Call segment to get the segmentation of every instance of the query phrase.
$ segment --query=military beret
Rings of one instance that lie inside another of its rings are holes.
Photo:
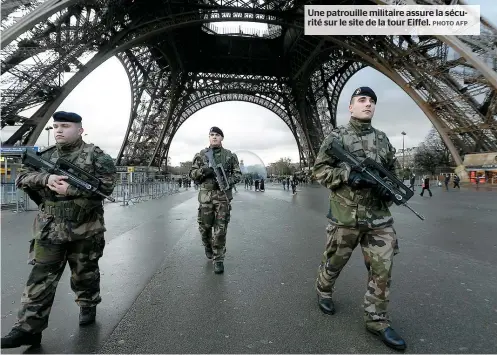
[[[71,122],[78,123],[82,121],[82,117],[75,113],[62,111],[59,111],[54,113],[52,117],[53,117],[54,122]]]
[[[368,96],[372,98],[375,102],[376,104],[377,100],[377,97],[375,93],[371,88],[367,87],[360,87],[356,89],[351,97],[352,98],[358,96]]]
[[[218,133],[220,135],[224,138],[224,135],[221,129],[215,126],[211,128],[209,132],[210,133],[215,132],[213,133]]]

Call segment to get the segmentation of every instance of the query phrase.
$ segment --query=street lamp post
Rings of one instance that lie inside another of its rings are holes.
[[[403,130],[401,133],[403,136],[403,150],[402,148],[403,154],[403,160],[402,167],[404,171],[405,168],[405,156],[404,141],[404,137],[406,134]]]
[[[50,130],[51,130],[54,128],[50,126],[48,127],[45,128],[45,129],[47,132],[47,146],[50,146]]]

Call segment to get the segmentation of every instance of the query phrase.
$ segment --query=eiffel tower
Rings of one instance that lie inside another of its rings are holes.
[[[129,78],[132,94],[132,107],[125,136],[117,158],[117,165],[137,165],[164,168],[171,142],[180,125],[197,111],[211,104],[230,100],[251,102],[271,110],[286,123],[296,140],[302,165],[312,164],[324,138],[336,124],[337,101],[347,80],[364,67],[369,66],[383,73],[405,91],[418,105],[441,135],[457,165],[462,166],[461,155],[467,153],[497,151],[497,49],[497,29],[481,17],[481,36],[304,36],[304,6],[310,4],[370,4],[464,4],[463,0],[336,0],[330,1],[262,0],[4,0],[2,4],[1,75],[2,93],[1,126],[17,126],[15,132],[3,146],[34,145],[53,113],[66,97],[85,77],[106,60],[114,56],[120,60]],[[215,23],[223,21],[259,22],[268,24],[267,31],[220,30]],[[59,80],[65,71],[75,73],[66,83]],[[29,108],[37,110],[29,118],[20,114]]]

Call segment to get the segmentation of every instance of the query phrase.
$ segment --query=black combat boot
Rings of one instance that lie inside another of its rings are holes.
[[[205,246],[205,254],[208,259],[212,259],[213,257],[213,250],[211,246]]]
[[[322,298],[322,297],[318,295],[318,304],[321,311],[327,314],[332,315],[335,313],[335,307],[333,302],[331,298]]]
[[[214,264],[214,271],[216,274],[220,274],[224,272],[224,266],[222,261],[216,261]]]
[[[92,323],[95,322],[96,314],[96,307],[82,307],[80,308],[79,321],[79,325],[87,325]]]
[[[384,329],[379,331],[373,329],[367,328],[368,331],[378,336],[385,344],[391,348],[398,350],[402,350],[406,349],[406,343],[400,335],[398,335],[394,329],[390,327]]]
[[[11,348],[15,348],[26,345],[31,346],[36,346],[40,345],[42,337],[42,333],[30,333],[14,328],[4,337],[1,338],[1,349]]]

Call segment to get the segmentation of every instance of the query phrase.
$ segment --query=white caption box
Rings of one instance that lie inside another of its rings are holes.
[[[305,5],[305,35],[480,35],[480,5]]]

